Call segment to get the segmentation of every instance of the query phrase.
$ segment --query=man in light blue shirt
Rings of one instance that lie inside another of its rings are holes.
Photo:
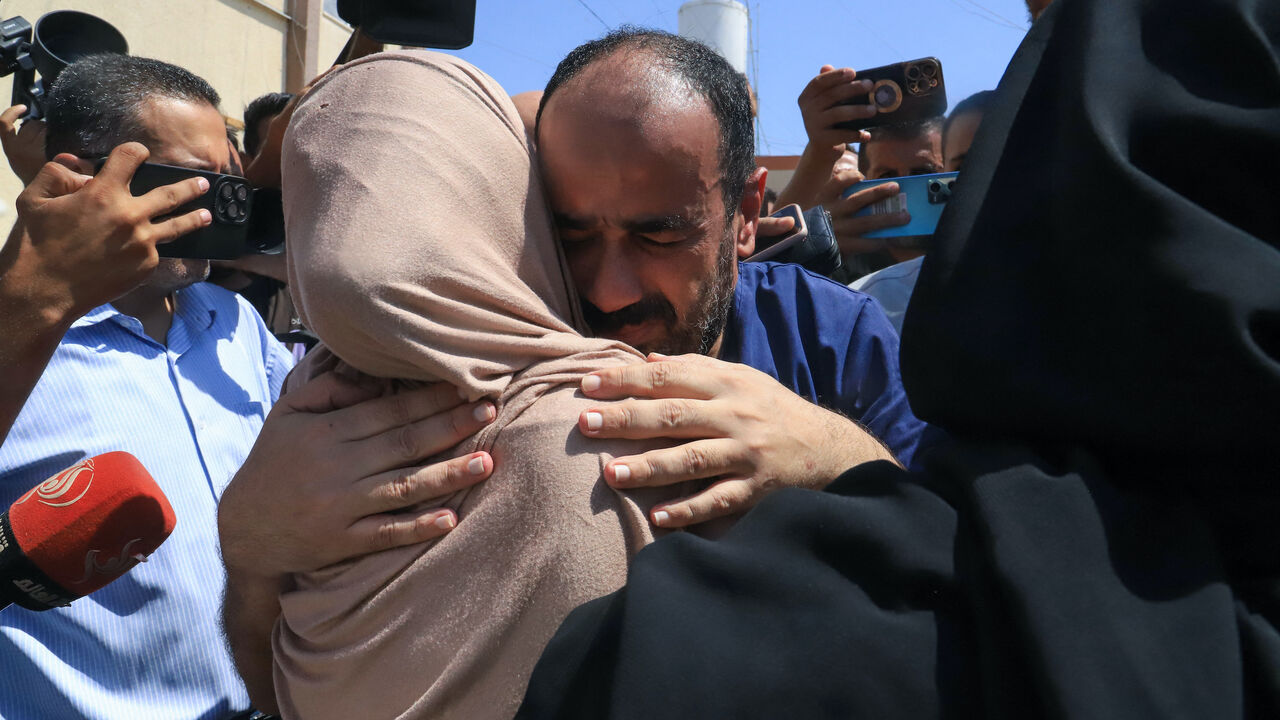
[[[232,293],[199,281],[208,274],[208,261],[165,259],[143,285],[109,304],[97,307],[70,326],[0,449],[0,505],[6,506],[31,487],[80,458],[119,449],[136,454],[167,495],[177,515],[177,529],[148,562],[72,606],[36,614],[16,607],[0,612],[0,718],[223,718],[248,709],[248,698],[221,636],[219,612],[225,579],[218,551],[216,505],[223,489],[244,460],[293,360],[267,331],[254,309]],[[49,100],[47,155],[65,152],[80,158],[100,157],[125,141],[143,141],[124,150],[144,156],[149,148],[151,161],[225,173],[234,170],[216,93],[201,79],[166,63],[124,56],[97,56],[71,66],[60,76]],[[84,162],[63,154],[56,159],[88,175]]]

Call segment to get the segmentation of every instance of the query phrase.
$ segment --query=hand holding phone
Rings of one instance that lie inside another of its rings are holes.
[[[839,128],[852,131],[881,126],[907,123],[943,115],[948,108],[941,62],[937,58],[929,57],[857,72],[859,78],[872,84],[870,92],[851,97],[841,102],[875,109],[869,116],[838,124]]]
[[[861,237],[886,239],[888,244],[899,247],[921,248],[934,233],[939,220],[951,196],[952,186],[959,174],[952,172],[868,181],[856,184],[846,190],[845,196],[849,197],[857,193],[884,188],[890,192],[880,191],[883,197],[855,213],[854,217],[870,219],[880,216],[893,216],[901,218],[905,214],[908,222],[864,233]],[[893,185],[897,187],[897,192],[891,192]]]
[[[824,65],[818,75],[811,80],[799,96],[798,100],[810,146],[842,151],[845,144],[865,141],[864,133],[857,129],[849,129],[843,123],[866,121],[877,114],[875,107],[864,102],[860,104],[850,104],[855,98],[864,97],[873,89],[873,82],[858,77],[857,73],[849,68],[836,69],[829,65]]]
[[[248,237],[249,218],[253,203],[253,189],[244,178],[196,169],[144,162],[134,172],[129,184],[130,192],[135,196],[146,196],[158,188],[196,178],[204,180],[205,191],[197,197],[181,205],[172,213],[181,214],[202,211],[209,213],[212,223],[156,247],[161,257],[209,259],[234,259],[250,252]],[[101,170],[106,159],[101,159],[95,164],[95,175]]]
[[[757,252],[747,259],[748,262],[761,262],[775,259],[798,243],[803,241],[807,237],[808,232],[804,216],[798,204],[790,204],[779,209],[768,217],[778,219],[788,219],[792,220],[791,229],[779,237],[762,236],[757,232]]]
[[[212,219],[200,211],[175,214],[177,208],[208,189],[195,177],[136,198],[129,192],[128,183],[135,170],[148,156],[147,148],[137,143],[126,143],[114,149],[96,177],[87,175],[93,165],[69,154],[61,154],[43,167],[15,202],[19,218],[5,251],[19,259],[1,276],[6,284],[23,287],[25,296],[51,309],[59,308],[76,317],[135,288],[157,265],[156,247],[161,244],[208,224]]]

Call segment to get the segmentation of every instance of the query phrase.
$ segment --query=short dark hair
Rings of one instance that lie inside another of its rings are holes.
[[[966,98],[956,105],[946,119],[942,128],[942,139],[945,148],[947,135],[955,120],[964,114],[976,112],[985,114],[995,97],[995,91],[985,90],[976,93]]]
[[[137,113],[148,99],[171,98],[195,103],[204,102],[216,109],[220,103],[219,95],[206,81],[182,68],[154,59],[114,54],[97,54],[78,60],[63,70],[49,93],[46,117],[46,157],[50,159],[63,151],[86,159],[106,156],[117,146],[125,142],[142,140],[147,136]]]
[[[745,184],[756,167],[750,91],[745,76],[737,71],[716,51],[699,42],[662,31],[624,26],[599,39],[587,42],[571,51],[558,65],[547,85],[538,108],[537,125],[548,102],[557,90],[593,63],[625,49],[647,52],[656,57],[659,65],[687,83],[708,102],[719,128],[719,164],[722,177],[722,192],[727,217],[731,217],[741,203]]]
[[[256,98],[248,104],[244,111],[243,119],[245,124],[244,135],[244,144],[246,152],[250,155],[257,155],[263,138],[258,135],[258,126],[262,120],[279,114],[294,96],[290,93],[275,92],[265,94]]]
[[[943,119],[941,115],[914,122],[876,127],[868,129],[870,139],[860,145],[857,155],[859,172],[865,174],[870,170],[867,148],[877,141],[886,140],[909,140],[935,133],[940,133],[943,125]]]

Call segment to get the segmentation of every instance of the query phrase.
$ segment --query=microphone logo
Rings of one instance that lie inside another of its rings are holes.
[[[73,505],[87,493],[92,484],[94,473],[94,458],[87,458],[45,481],[31,490],[14,503],[15,506],[24,503],[34,495],[41,504],[57,508]]]
[[[112,576],[120,575],[141,561],[145,561],[145,555],[130,553],[137,543],[143,542],[141,538],[135,538],[127,543],[122,549],[119,557],[110,557],[100,564],[96,561],[100,551],[96,549],[89,550],[85,557],[85,573],[83,577],[74,583],[78,585],[87,582],[93,574]],[[132,564],[125,566],[132,559]]]

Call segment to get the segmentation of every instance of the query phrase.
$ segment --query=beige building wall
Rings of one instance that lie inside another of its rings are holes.
[[[4,0],[0,5],[1,18],[21,16],[34,24],[41,15],[52,10],[78,10],[93,14],[116,26],[128,40],[131,54],[156,58],[184,67],[208,80],[223,98],[222,112],[229,117],[239,119],[247,102],[264,93],[282,91],[286,83],[286,39],[292,0]],[[326,14],[322,16],[319,40],[319,71],[333,63],[351,31],[343,22]],[[5,164],[0,173],[0,244],[14,220],[13,202],[22,187]],[[8,106],[12,91],[11,78],[0,78],[1,108]]]

